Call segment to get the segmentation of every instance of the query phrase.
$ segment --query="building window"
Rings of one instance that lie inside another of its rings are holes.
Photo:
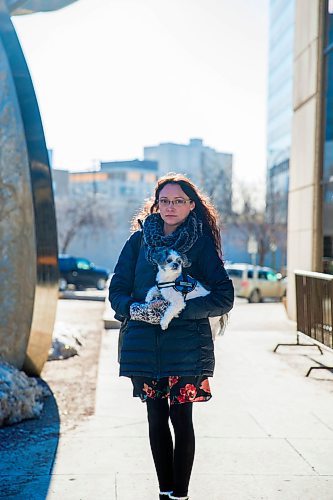
[[[333,274],[333,174],[333,0],[327,0],[325,12],[326,17],[325,22],[326,28],[326,32],[324,52],[325,78],[324,111],[324,133],[323,156],[323,236],[323,270],[328,273]]]
[[[127,176],[127,180],[130,181],[135,182],[139,182],[141,179],[141,174],[139,172],[133,171],[129,171]]]
[[[323,177],[323,182],[328,182],[333,180],[333,49],[327,53],[325,60],[326,66],[325,112],[325,131],[324,154]],[[333,17],[332,13],[329,17]]]
[[[145,181],[148,183],[154,183],[157,179],[157,175],[153,173],[147,173],[145,176]]]
[[[113,180],[124,181],[126,181],[126,172],[110,172],[109,174],[109,178]]]
[[[328,3],[328,8],[327,23],[327,27],[326,31],[327,35],[327,45],[329,45],[333,44],[333,21],[332,17],[333,11],[333,0],[329,0]]]

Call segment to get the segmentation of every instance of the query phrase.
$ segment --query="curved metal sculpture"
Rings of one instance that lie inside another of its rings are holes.
[[[10,18],[10,13],[22,13],[26,4],[30,4],[30,12],[36,11],[34,0],[28,1],[0,0],[0,215],[0,302],[1,306],[0,323],[0,357],[19,368],[23,368],[28,374],[39,375],[47,358],[52,337],[58,293],[58,276],[56,219],[49,162],[39,110],[31,79],[20,45]],[[43,0],[44,10],[50,10],[50,2]],[[62,0],[53,0],[53,4],[70,4]]]

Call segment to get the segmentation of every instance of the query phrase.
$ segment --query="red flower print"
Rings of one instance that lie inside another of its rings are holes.
[[[154,390],[145,383],[144,384],[143,389],[142,389],[147,395],[147,397],[152,398],[156,397],[155,396],[156,391]]]
[[[169,385],[170,389],[176,384],[178,383],[180,377],[178,376],[169,376]]]
[[[180,395],[182,396],[177,396],[176,398],[179,403],[185,403],[186,401],[185,395]]]
[[[208,379],[204,379],[201,384],[200,389],[210,394],[211,392]]]
[[[196,402],[205,401],[207,400],[207,396],[197,396],[194,401]]]
[[[181,402],[178,396],[178,399],[181,403],[182,402],[190,402],[194,400],[196,396],[197,391],[194,385],[192,384],[186,384],[185,387],[180,389],[180,397],[184,398],[186,400],[182,401]]]

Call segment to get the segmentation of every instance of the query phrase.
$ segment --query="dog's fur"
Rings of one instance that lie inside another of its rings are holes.
[[[186,306],[186,301],[201,296],[207,295],[211,293],[198,282],[195,289],[189,292],[185,299],[182,293],[174,289],[172,286],[160,289],[156,286],[152,287],[148,292],[145,300],[148,302],[162,296],[169,304],[160,321],[161,330],[166,330],[170,322],[173,318],[178,317],[180,313]],[[175,251],[171,249],[167,250],[163,249],[155,257],[155,261],[158,266],[158,272],[156,278],[157,283],[173,282],[181,275],[184,262],[181,256]],[[221,330],[221,326],[220,317],[209,318],[211,326],[213,337]]]

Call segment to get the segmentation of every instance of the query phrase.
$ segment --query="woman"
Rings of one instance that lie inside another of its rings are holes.
[[[188,488],[195,452],[195,438],[192,420],[193,402],[210,400],[211,394],[208,378],[214,375],[214,348],[208,317],[220,316],[230,311],[233,305],[233,286],[226,273],[221,258],[220,233],[217,224],[217,213],[209,201],[189,179],[179,174],[168,174],[158,180],[154,197],[145,207],[139,215],[144,218],[143,229],[133,233],[123,248],[110,285],[109,297],[113,308],[118,316],[129,320],[126,327],[120,357],[120,375],[130,377],[133,385],[133,396],[147,403],[150,444],[160,488],[160,499],[188,499]],[[208,295],[188,300],[185,308],[178,317],[173,319],[166,330],[162,330],[158,323],[168,303],[159,298],[149,303],[144,303],[147,292],[155,284],[157,267],[153,257],[162,247],[172,248],[187,259],[186,273],[197,280],[211,291]],[[174,429],[175,437],[174,447],[169,425],[169,416]]]

